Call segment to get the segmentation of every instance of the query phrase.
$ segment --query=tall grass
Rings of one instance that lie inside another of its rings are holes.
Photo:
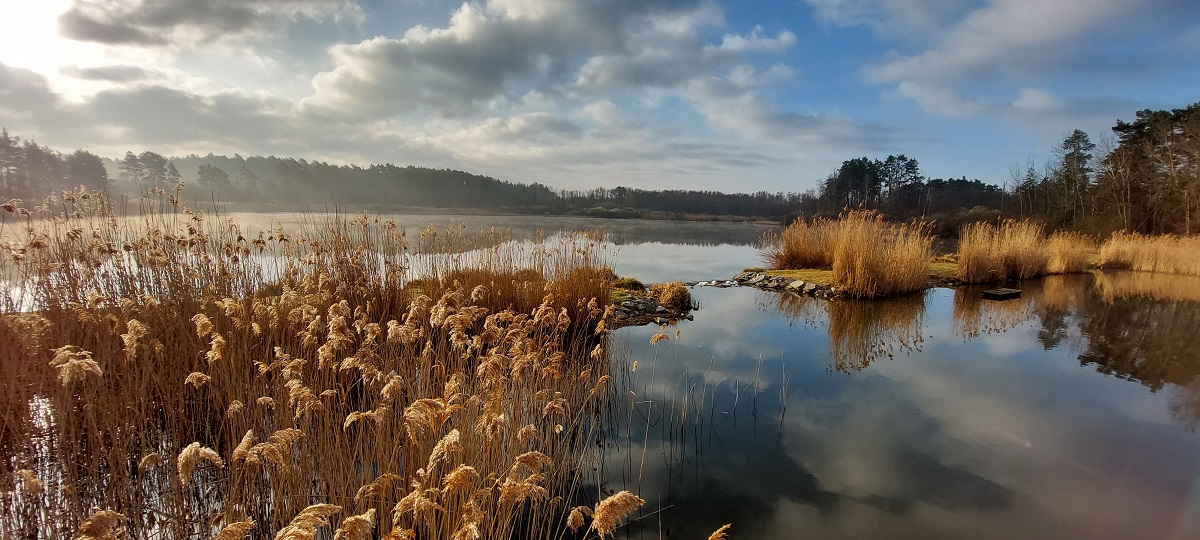
[[[1097,244],[1091,237],[1078,233],[1066,231],[1058,231],[1051,235],[1047,241],[1046,246],[1048,257],[1046,268],[1046,274],[1063,274],[1084,272],[1089,268],[1091,256],[1097,252]]]
[[[1044,274],[1049,260],[1045,238],[1040,226],[1027,221],[1006,220],[998,227],[986,222],[978,222],[965,226],[960,234],[958,253],[958,278],[965,282],[974,283],[1015,279],[1025,279]]]
[[[777,234],[768,234],[764,239],[764,245],[761,253],[762,259],[773,269],[827,268],[831,265],[836,244],[837,233],[839,228],[838,221],[819,218],[808,224],[802,219],[798,219]]]
[[[320,528],[342,537],[435,538],[558,537],[572,508],[597,503],[591,530],[605,535],[627,512],[578,487],[598,484],[592,464],[610,383],[607,330],[613,311],[602,306],[610,274],[604,243],[593,233],[514,243],[496,235],[475,241],[461,231],[428,231],[412,237],[390,220],[369,217],[310,219],[298,230],[243,231],[234,223],[179,207],[178,191],[142,199],[143,213],[136,219],[118,218],[96,194],[72,191],[31,211],[5,246],[4,275],[18,286],[0,323],[3,405],[4,433],[0,477],[0,529],[20,538],[102,537],[120,527],[133,537],[199,537],[310,538]],[[32,305],[34,312],[14,313],[17,305]]]
[[[1135,233],[1118,232],[1105,241],[1100,249],[1100,265],[1109,268],[1123,268],[1143,272],[1156,272],[1200,276],[1200,236],[1147,236]]]
[[[817,219],[811,225],[798,220],[776,236],[767,236],[761,253],[765,261],[776,269],[827,267],[833,269],[833,284],[850,296],[860,298],[887,297],[925,289],[928,279],[928,262],[932,255],[932,238],[928,224],[886,224],[878,213],[871,211],[850,211],[841,215],[838,220]]]

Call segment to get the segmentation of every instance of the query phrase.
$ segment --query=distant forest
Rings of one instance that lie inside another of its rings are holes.
[[[1199,102],[1183,109],[1138,111],[1133,122],[1118,121],[1112,129],[1116,140],[1100,150],[1085,132],[1076,130],[1066,136],[1043,166],[1022,166],[1000,185],[966,177],[943,179],[925,177],[916,159],[903,155],[851,158],[807,192],[745,194],[689,190],[648,190],[625,187],[562,191],[537,183],[516,183],[456,170],[386,164],[364,167],[278,157],[204,156],[166,157],[151,151],[128,152],[119,160],[105,159],[83,149],[65,154],[0,130],[0,199],[36,199],[55,191],[81,185],[115,195],[137,195],[150,188],[173,189],[180,181],[188,184],[190,197],[230,203],[246,209],[295,209],[306,204],[337,205],[346,209],[368,208],[379,211],[423,209],[679,219],[764,219],[785,221],[801,217],[832,216],[847,208],[872,208],[895,220],[925,217],[939,224],[939,233],[950,234],[963,222],[1021,216],[1041,220],[1051,229],[1071,229],[1101,235],[1121,230],[1149,233],[1193,233],[1200,225],[1200,106]]]

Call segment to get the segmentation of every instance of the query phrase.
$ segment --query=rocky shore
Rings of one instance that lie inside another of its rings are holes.
[[[802,280],[778,276],[772,276],[762,272],[744,271],[727,281],[703,281],[695,283],[696,286],[713,286],[717,287],[746,286],[754,287],[765,290],[788,292],[796,294],[821,298],[832,298],[840,296],[840,292],[835,288],[830,286]]]

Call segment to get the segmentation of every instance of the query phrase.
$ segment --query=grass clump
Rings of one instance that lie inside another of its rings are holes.
[[[1110,237],[1101,247],[1099,264],[1106,268],[1120,268],[1143,272],[1153,272],[1200,276],[1200,236],[1178,236],[1174,235],[1156,236],[1148,236],[1135,233],[1118,232]]]
[[[928,261],[932,255],[932,237],[927,223],[901,224],[885,223],[881,215],[873,211],[851,211],[842,214],[837,220],[816,219],[811,224],[796,220],[781,233],[765,238],[762,257],[775,269],[829,268],[832,272],[831,283],[849,296],[861,298],[887,297],[925,289],[927,283]]]
[[[624,277],[613,280],[611,286],[615,289],[622,289],[642,292],[646,291],[646,286],[638,279],[630,277]]]
[[[1046,246],[1048,257],[1046,268],[1046,274],[1063,274],[1084,272],[1090,267],[1091,259],[1097,250],[1096,242],[1090,237],[1079,233],[1065,231],[1059,231],[1051,235],[1047,241]]]
[[[1049,258],[1045,248],[1046,241],[1040,226],[1028,221],[1005,220],[999,227],[987,222],[978,222],[967,225],[961,230],[957,254],[958,264],[958,280],[969,283],[981,283],[1014,279],[1026,279],[1045,273]]]
[[[141,216],[115,216],[100,195],[73,191],[30,211],[0,253],[0,275],[10,286],[0,320],[0,402],[4,423],[0,488],[0,529],[18,538],[104,537],[116,522],[132,537],[205,538],[338,536],[408,538],[558,538],[568,509],[597,501],[576,486],[599,484],[597,439],[610,390],[608,332],[614,310],[603,306],[612,277],[600,237],[585,233],[519,242],[432,230],[411,237],[389,220],[362,215],[353,218],[312,216],[297,230],[242,231],[236,224],[179,207],[179,192],[143,198]]]
[[[839,227],[839,221],[819,218],[809,223],[799,218],[779,233],[768,233],[761,254],[764,261],[773,269],[828,268],[832,264],[837,234]]]
[[[660,304],[673,312],[680,313],[688,311],[692,309],[692,298],[690,293],[686,286],[677,281],[653,285],[649,291],[650,295]]]

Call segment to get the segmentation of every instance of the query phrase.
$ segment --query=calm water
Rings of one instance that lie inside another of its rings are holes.
[[[703,538],[728,521],[745,538],[1200,538],[1200,278],[1124,274],[1055,277],[1023,284],[1024,298],[1006,302],[981,301],[978,289],[935,289],[921,295],[885,302],[822,301],[742,288],[693,288],[702,307],[693,321],[666,329],[671,339],[650,344],[655,328],[632,328],[619,331],[621,372],[614,424],[606,442],[604,493],[627,488],[647,500],[646,515],[623,530],[630,537]],[[728,277],[742,267],[758,263],[750,246],[622,245],[617,270],[649,280]]]
[[[628,489],[647,500],[642,517],[620,531],[636,538],[704,538],[726,522],[738,538],[1200,538],[1200,279],[1126,273],[1056,277],[1022,284],[1023,298],[1005,302],[982,301],[978,289],[942,289],[886,302],[823,301],[745,288],[692,288],[701,308],[693,320],[665,329],[670,339],[650,344],[655,328],[627,328],[616,332],[617,390],[604,447],[602,493]],[[395,216],[409,230],[466,224],[468,229],[511,228],[515,236],[604,227],[617,245],[614,269],[647,282],[728,278],[744,267],[761,264],[754,244],[771,225],[525,217],[520,216]],[[246,231],[297,223],[293,215],[233,214]]]

